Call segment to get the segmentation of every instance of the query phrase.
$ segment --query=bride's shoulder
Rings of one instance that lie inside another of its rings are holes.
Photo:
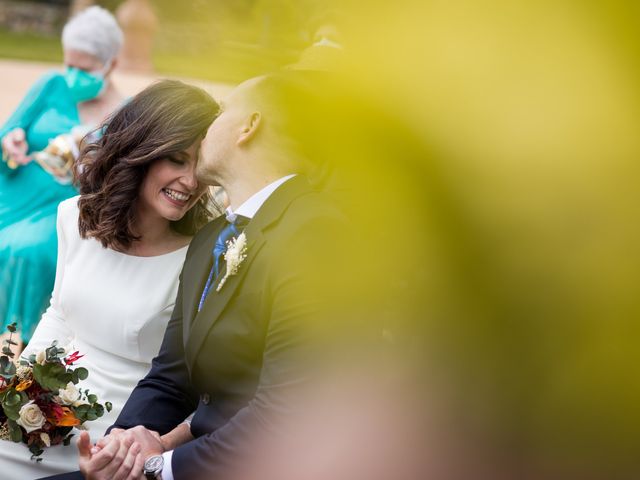
[[[77,195],[61,202],[58,207],[58,216],[61,221],[65,222],[69,220],[73,220],[77,221],[78,216],[79,212],[78,207],[78,201],[81,196]]]
[[[65,200],[60,203],[58,207],[58,228],[63,230],[64,236],[69,240],[79,235],[78,228],[78,219],[79,215],[78,202],[80,196],[78,195]]]

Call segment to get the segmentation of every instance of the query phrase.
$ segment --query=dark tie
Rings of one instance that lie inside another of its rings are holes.
[[[198,312],[201,311],[205,301],[212,288],[214,281],[218,276],[220,272],[221,257],[226,251],[228,246],[228,242],[238,237],[243,229],[245,228],[250,219],[236,214],[234,222],[228,222],[219,234],[212,251],[213,263],[198,306]]]

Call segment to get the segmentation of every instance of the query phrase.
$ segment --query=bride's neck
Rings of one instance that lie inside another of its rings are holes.
[[[138,209],[135,216],[133,234],[140,238],[133,243],[132,248],[146,250],[153,250],[166,244],[168,240],[176,236],[176,234],[171,228],[170,221],[163,217],[145,212]]]

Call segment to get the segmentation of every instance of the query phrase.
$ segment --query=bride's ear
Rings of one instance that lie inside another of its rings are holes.
[[[243,145],[250,141],[256,134],[260,126],[261,122],[261,113],[256,111],[250,114],[246,119],[241,128],[240,134],[237,139],[236,144],[239,146]]]

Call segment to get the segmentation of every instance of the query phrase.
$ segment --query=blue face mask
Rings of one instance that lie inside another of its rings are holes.
[[[67,67],[64,76],[66,82],[71,92],[73,99],[77,102],[81,102],[91,100],[97,97],[101,92],[105,85],[105,81],[104,76],[100,73],[92,73],[73,67]]]

